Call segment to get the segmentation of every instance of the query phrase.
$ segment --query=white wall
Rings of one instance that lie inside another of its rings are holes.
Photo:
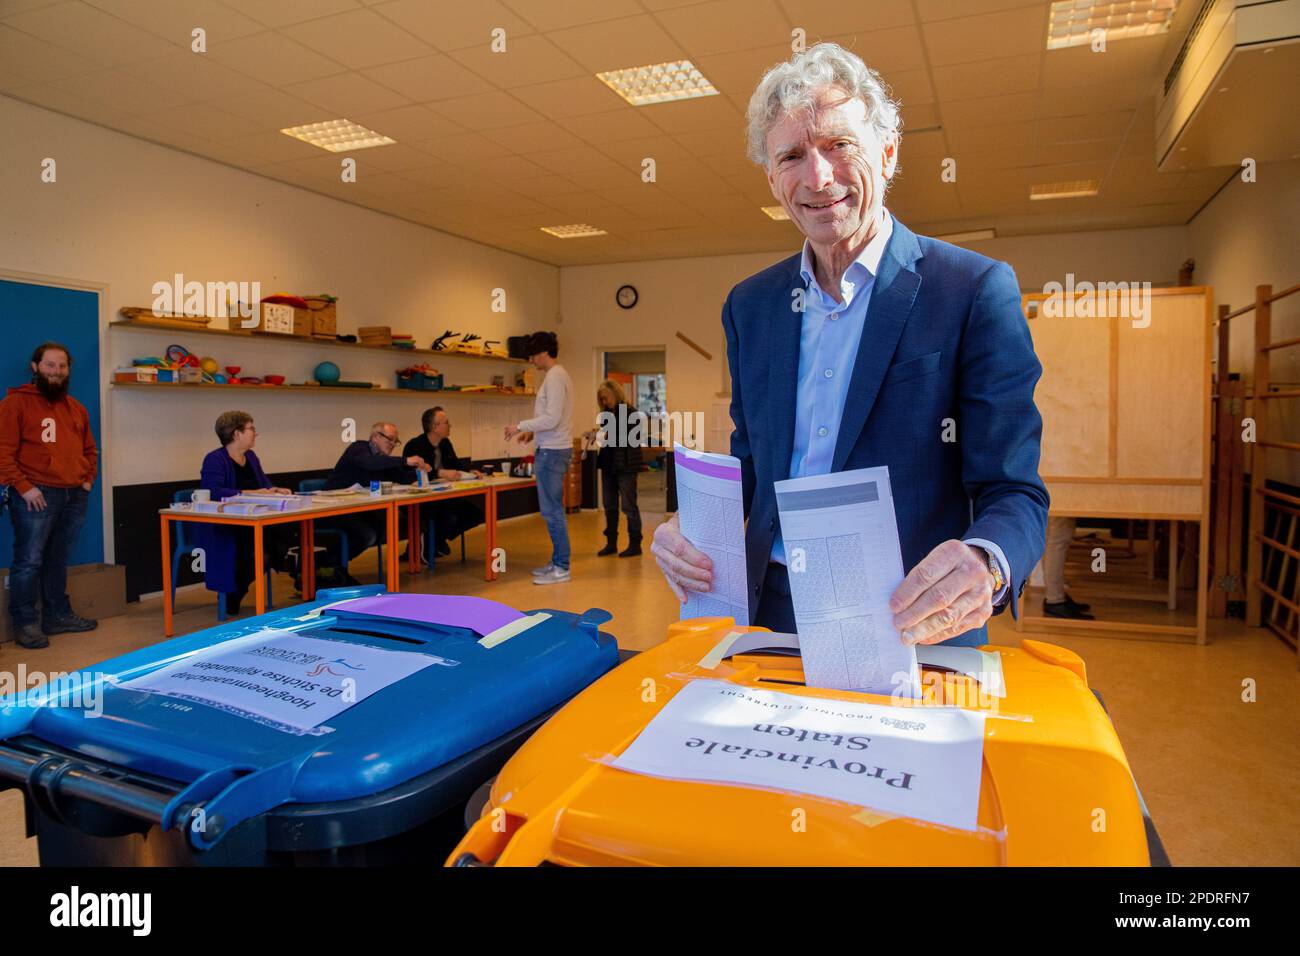
[[[352,332],[360,325],[386,325],[415,334],[422,347],[448,327],[496,338],[554,326],[559,302],[559,269],[5,98],[0,99],[0,274],[45,276],[108,286],[106,318],[115,319],[120,306],[151,306],[153,284],[179,272],[196,281],[261,281],[263,294],[330,292],[339,296],[339,332]],[[395,420],[404,438],[417,434],[424,401],[404,395],[345,392],[257,394],[203,390],[160,394],[143,390],[107,389],[104,410],[106,465],[113,485],[194,478],[204,453],[217,445],[211,423],[226,408],[245,408],[259,423],[259,452],[269,471],[329,467],[341,452],[339,420],[351,415],[363,430],[377,417]],[[129,365],[133,356],[159,354],[173,341],[256,375],[275,371],[302,382],[323,358],[339,363],[344,378],[381,381],[391,389],[396,368],[424,360],[442,369],[449,383],[487,382],[494,373],[512,373],[519,365],[324,348],[317,350],[220,337],[118,330],[104,333],[106,366]],[[469,452],[469,397],[439,396],[459,427],[454,433]],[[57,183],[41,183],[41,162],[46,156],[57,160]],[[506,289],[507,312],[491,312],[492,289]],[[28,342],[31,332],[3,329],[6,346]]]
[[[1216,305],[1227,304],[1234,310],[1254,302],[1257,285],[1271,284],[1275,293],[1300,282],[1300,160],[1259,165],[1255,183],[1234,179],[1188,225],[1190,253],[1197,260],[1196,282],[1214,286]],[[1241,373],[1244,381],[1253,382],[1255,313],[1251,312],[1231,320],[1229,370]],[[1300,293],[1273,303],[1272,340],[1276,341],[1300,336]],[[1270,363],[1270,377],[1273,384],[1288,383],[1290,388],[1300,388],[1300,347],[1273,351]],[[1268,454],[1268,477],[1300,485],[1300,455],[1272,449]],[[1282,440],[1300,441],[1300,412],[1295,399],[1274,401],[1272,405]]]
[[[730,425],[712,420],[728,399],[722,396],[725,343],[720,321],[721,306],[736,283],[799,250],[797,245],[787,253],[770,253],[568,267],[561,270],[561,358],[573,377],[579,399],[578,414],[595,413],[595,389],[598,383],[597,352],[606,347],[663,347],[666,351],[668,407],[673,410],[705,413],[707,431],[722,438],[708,440],[709,450],[726,451]],[[1012,263],[1023,289],[1040,291],[1047,281],[1065,281],[1066,272],[1073,272],[1077,280],[1125,280],[1172,284],[1188,254],[1185,231],[1182,226],[1007,238],[974,243],[969,248]],[[615,303],[615,291],[626,282],[638,288],[639,302],[629,311]],[[679,330],[713,355],[708,361],[674,335]]]

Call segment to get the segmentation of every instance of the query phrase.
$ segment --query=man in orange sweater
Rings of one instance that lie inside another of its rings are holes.
[[[31,359],[32,383],[11,389],[0,404],[0,485],[4,485],[14,530],[14,555],[10,567],[9,604],[18,643],[25,648],[48,647],[47,635],[95,629],[97,622],[74,614],[66,592],[68,555],[85,519],[89,494],[96,476],[98,453],[86,408],[68,394],[71,360],[67,347],[50,341],[38,346]],[[37,596],[42,604],[41,623],[37,625]]]

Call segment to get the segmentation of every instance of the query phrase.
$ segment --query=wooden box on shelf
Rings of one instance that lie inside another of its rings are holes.
[[[322,296],[308,296],[304,298],[309,307],[312,321],[311,333],[312,337],[334,340],[337,334],[337,323],[336,300],[328,299]]]
[[[305,309],[299,309],[287,304],[262,302],[260,312],[260,321],[254,331],[259,333],[308,338],[312,335],[313,323],[312,312]]]

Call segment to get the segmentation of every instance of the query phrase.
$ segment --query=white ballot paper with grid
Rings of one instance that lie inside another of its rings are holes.
[[[889,597],[905,577],[887,466],[775,482],[775,486],[796,625],[807,686],[913,697],[920,696],[920,680],[915,648],[901,640],[888,605]]]
[[[687,591],[687,600],[680,608],[680,620],[704,617],[733,617],[737,625],[749,625],[749,618],[741,470],[739,459],[729,455],[694,451],[675,442],[674,455],[680,531],[690,543],[709,557],[713,566],[713,582],[710,592]]]

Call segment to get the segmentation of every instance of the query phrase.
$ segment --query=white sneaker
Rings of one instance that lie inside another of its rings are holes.
[[[554,570],[554,564],[548,562],[545,566],[532,569],[531,574],[536,577],[548,574]]]
[[[548,585],[570,581],[571,575],[569,570],[553,567],[547,574],[533,576],[533,584],[538,585]]]

